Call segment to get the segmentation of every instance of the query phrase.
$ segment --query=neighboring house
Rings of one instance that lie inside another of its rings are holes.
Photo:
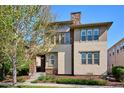
[[[124,38],[122,39],[111,47],[111,48],[108,49],[108,72],[111,72],[112,68],[112,67],[117,66],[124,66]]]
[[[80,20],[81,18],[81,13],[79,12],[74,12],[76,13],[71,13],[71,20],[69,21],[63,21],[57,22],[55,23],[62,26],[58,30],[57,36],[53,37],[52,42],[54,45],[55,43],[57,44],[48,54],[39,56],[36,57],[36,65],[34,65],[33,72],[46,72],[46,74],[50,74],[67,75],[102,75],[106,74],[107,70],[107,32],[110,27],[112,24],[112,22],[103,22],[97,23],[81,24]]]

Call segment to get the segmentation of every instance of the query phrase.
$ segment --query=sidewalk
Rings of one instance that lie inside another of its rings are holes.
[[[24,85],[37,86],[54,86],[52,87],[56,86],[54,87],[59,87],[62,88],[60,87],[64,88],[62,87],[69,88],[118,88],[120,87],[108,86],[103,86],[89,85],[82,85],[68,84],[63,84],[49,83],[34,83],[26,82],[24,83],[19,83],[16,85]]]
[[[31,86],[48,86],[52,87],[65,88],[122,88],[124,87],[110,86],[104,86],[90,85],[83,85],[69,84],[63,84],[49,83],[35,83],[25,82],[23,83],[17,83],[16,86],[20,86],[18,85],[22,86],[20,85],[24,86],[22,85]],[[8,82],[10,83],[4,83],[0,82],[0,85],[12,85],[12,83]]]

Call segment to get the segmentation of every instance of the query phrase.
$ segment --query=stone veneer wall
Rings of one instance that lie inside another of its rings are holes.
[[[51,69],[46,69],[45,71],[47,76],[48,75],[56,75],[57,73],[57,69],[49,68]]]

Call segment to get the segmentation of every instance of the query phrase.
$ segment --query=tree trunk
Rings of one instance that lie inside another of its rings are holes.
[[[2,77],[5,78],[5,67],[3,62],[2,67]]]
[[[14,86],[17,82],[17,78],[16,65],[16,52],[13,57],[13,84]]]
[[[17,63],[17,39],[15,38],[15,40],[13,40],[14,43],[13,43],[15,47],[15,50],[13,51],[13,62],[12,63],[13,64],[13,85],[15,85],[17,83],[17,70],[16,70],[16,63]],[[15,36],[17,36],[17,32],[15,33]],[[14,30],[14,29],[13,29]],[[17,31],[17,30],[16,31]]]

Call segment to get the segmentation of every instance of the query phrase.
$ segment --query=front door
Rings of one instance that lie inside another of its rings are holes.
[[[45,72],[45,55],[42,55],[38,57],[37,60],[37,64],[36,71],[39,72]]]
[[[45,72],[45,55],[42,55],[41,58],[41,72]]]

